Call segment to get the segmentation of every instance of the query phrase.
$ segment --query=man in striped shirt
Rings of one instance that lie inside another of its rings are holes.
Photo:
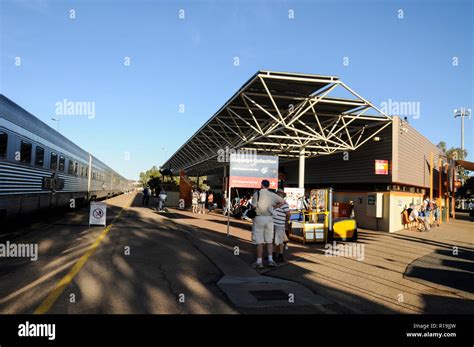
[[[287,240],[286,235],[286,230],[289,226],[290,212],[288,203],[285,203],[278,207],[272,210],[274,228],[275,238],[274,236],[275,252],[275,261],[280,262],[284,261],[283,254],[284,244]],[[286,195],[283,191],[279,190],[277,194],[284,199]]]

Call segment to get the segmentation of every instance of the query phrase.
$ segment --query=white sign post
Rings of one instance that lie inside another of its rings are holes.
[[[89,226],[92,225],[101,225],[106,226],[106,211],[107,207],[106,203],[100,202],[91,202],[90,205]]]

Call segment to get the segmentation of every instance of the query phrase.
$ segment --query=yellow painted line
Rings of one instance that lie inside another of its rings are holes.
[[[95,251],[103,240],[107,235],[111,229],[114,223],[121,215],[124,210],[131,206],[131,204],[133,201],[133,196],[129,203],[128,203],[120,210],[118,214],[113,220],[111,224],[105,228],[91,246],[86,252],[74,265],[67,275],[62,278],[58,283],[53,290],[44,300],[40,305],[34,312],[34,314],[43,314],[48,312],[54,304],[65,289],[72,281],[82,268],[90,257]]]

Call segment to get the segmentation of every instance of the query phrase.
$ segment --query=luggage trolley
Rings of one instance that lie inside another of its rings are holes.
[[[329,217],[331,212],[328,206],[328,201],[332,195],[328,189],[321,189],[317,190],[312,190],[310,196],[310,205],[308,211],[293,213],[290,219],[290,233],[289,238],[303,243],[325,243],[328,237],[328,232],[331,218]]]
[[[332,188],[327,189],[315,189],[310,192],[310,202],[309,211],[297,212],[293,212],[290,218],[290,231],[289,238],[303,243],[321,243],[332,242],[333,240],[346,241],[353,241],[357,240],[357,225],[355,219],[345,218],[340,218],[334,219],[332,210],[333,204],[333,199]]]

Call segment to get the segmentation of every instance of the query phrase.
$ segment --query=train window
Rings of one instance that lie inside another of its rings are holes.
[[[81,171],[80,169],[81,173],[81,176],[85,176],[85,168],[82,164],[81,166]]]
[[[35,166],[43,167],[44,161],[44,148],[40,147],[41,146],[36,146],[35,155]]]
[[[78,175],[78,171],[79,167],[78,169],[79,164],[76,162],[74,162],[74,174],[77,175]]]
[[[89,167],[87,165],[85,168],[85,177],[89,177],[88,176]]]
[[[20,162],[29,164],[31,163],[32,151],[32,144],[25,141],[21,141],[20,156]]]
[[[4,133],[5,132],[0,132],[0,158],[4,159],[6,158],[7,150],[8,134]]]
[[[58,155],[52,151],[50,159],[50,169],[53,170],[57,170],[58,164]]]
[[[64,171],[65,169],[65,158],[64,156],[60,156],[59,159],[59,171]]]
[[[70,159],[69,158],[68,165],[68,174],[71,174],[72,176],[73,172],[73,161]]]

